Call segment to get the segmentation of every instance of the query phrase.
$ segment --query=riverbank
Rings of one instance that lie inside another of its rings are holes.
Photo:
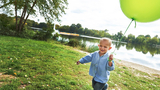
[[[116,64],[125,65],[127,67],[128,67],[139,70],[140,71],[150,74],[159,74],[160,76],[160,71],[155,69],[150,68],[142,65],[130,62],[122,60],[116,59],[115,60]]]
[[[149,74],[159,74],[160,76],[160,71],[155,69],[151,68],[138,64],[126,61],[117,59],[114,59],[116,66],[118,64],[119,65],[123,65],[127,67],[141,71]],[[84,51],[75,49],[75,50],[85,54],[89,54],[89,53]]]

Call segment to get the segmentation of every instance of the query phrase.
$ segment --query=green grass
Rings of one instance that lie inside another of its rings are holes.
[[[75,51],[71,49],[74,49],[68,46],[62,45],[56,42],[52,41],[44,42],[46,41],[37,41],[29,39],[24,39],[15,37],[1,36],[0,37],[0,72],[7,75],[11,75],[17,78],[12,79],[8,79],[0,78],[0,82],[2,82],[0,89],[0,90],[4,90],[23,89],[24,86],[26,90],[45,90],[43,89],[57,90],[61,89],[62,90],[87,90],[91,88],[91,83],[90,85],[91,78],[88,74],[88,69],[89,65],[81,65],[77,66],[76,63],[77,59],[78,60],[85,55]]]
[[[4,74],[0,76],[0,90],[55,90],[90,90],[92,89],[91,85],[92,77],[88,75],[90,64],[84,64],[76,65],[76,61],[86,55],[79,52],[74,50],[74,48],[67,46],[61,44],[61,43],[54,41],[51,40],[46,42],[47,41],[39,41],[28,39],[14,37],[4,36],[0,36],[0,73]],[[109,90],[115,89],[116,90],[135,90],[133,89],[140,90],[160,90],[160,75],[152,75],[130,68],[120,65],[116,64],[116,66],[115,70],[111,72],[110,79],[108,82],[109,86]]]

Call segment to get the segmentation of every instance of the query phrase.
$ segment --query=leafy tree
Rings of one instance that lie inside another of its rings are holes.
[[[4,29],[9,27],[8,26],[11,24],[9,23],[7,23],[14,20],[11,20],[11,17],[9,17],[5,14],[0,14],[0,29]]]
[[[122,31],[121,31],[117,33],[117,37],[120,39],[121,39],[123,35]]]
[[[84,30],[84,35],[87,35],[87,31],[90,29],[86,28]]]
[[[156,35],[154,36],[158,38],[158,35]]]
[[[139,35],[136,39],[136,43],[144,43],[145,40],[145,36],[143,35]]]
[[[128,40],[126,41],[130,42],[133,42],[135,39],[135,35],[131,34],[128,35]]]
[[[110,37],[112,36],[108,33],[104,33],[104,37],[112,38]]]
[[[28,19],[26,22],[27,24],[27,26],[34,27],[38,27],[38,23],[33,20]]]
[[[65,10],[67,6],[68,5],[67,0],[1,0],[1,4],[0,9],[5,9],[6,11],[10,11],[14,9],[10,8],[10,7],[14,6],[15,15],[16,21],[16,29],[19,33],[23,31],[23,28],[30,14],[31,15],[38,15],[35,13],[39,13],[42,17],[43,16],[47,22],[51,22],[55,20],[60,21],[59,16],[62,16],[62,14],[65,14]],[[18,21],[18,17],[17,12],[22,10],[22,12],[20,16],[21,16],[19,20]]]
[[[158,39],[159,41],[158,45],[159,43],[160,45],[160,38]]]
[[[127,42],[127,37],[125,36],[123,36],[122,41]]]
[[[153,37],[150,42],[153,44],[155,44],[159,43],[159,39],[157,37]]]
[[[126,49],[128,50],[132,50],[134,46],[133,44],[129,43],[127,44],[126,45]]]
[[[55,28],[61,32],[70,32],[70,27],[66,25],[62,26],[57,26],[59,27]]]
[[[103,31],[99,31],[99,35],[100,37],[104,37],[104,33],[106,32]]]
[[[79,34],[83,34],[84,30],[82,27],[78,29],[77,33]]]
[[[78,30],[75,24],[72,24],[70,27],[70,32],[72,33],[76,33],[77,29]]]
[[[41,28],[47,28],[47,24],[43,22],[41,23],[36,27]]]
[[[150,38],[152,37],[149,35],[144,36],[147,38],[147,37]]]
[[[76,26],[78,29],[82,27],[82,25],[78,23]]]
[[[104,31],[107,33],[109,30],[105,29]]]
[[[15,35],[16,33],[17,32],[12,29],[15,28],[15,24],[14,26],[15,21],[14,18],[10,17],[5,14],[0,14],[0,34],[5,35]]]

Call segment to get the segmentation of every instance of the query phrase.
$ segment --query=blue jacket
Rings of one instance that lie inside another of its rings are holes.
[[[112,59],[112,66],[109,66],[108,61],[109,63],[108,59],[109,55],[110,54],[106,53],[102,56],[99,55],[99,51],[95,51],[95,52],[88,55],[84,57],[79,60],[81,64],[91,62],[89,73],[89,75],[93,76],[94,80],[101,83],[106,83],[109,79],[110,72],[108,72],[114,70],[114,62]]]

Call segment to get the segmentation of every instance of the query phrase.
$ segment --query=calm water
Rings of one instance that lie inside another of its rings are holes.
[[[159,48],[155,48],[148,46],[139,45],[125,44],[126,43],[120,44],[113,42],[112,45],[112,50],[111,48],[110,52],[113,52],[115,48],[116,49],[115,52],[114,58],[131,62],[146,66],[157,70],[160,70],[160,50]],[[99,41],[99,39],[96,39],[87,37],[65,36],[63,35],[61,39],[66,40],[64,41],[69,41],[69,39],[71,39],[75,38],[84,43],[86,43],[87,46],[91,46],[92,45],[97,46]]]

